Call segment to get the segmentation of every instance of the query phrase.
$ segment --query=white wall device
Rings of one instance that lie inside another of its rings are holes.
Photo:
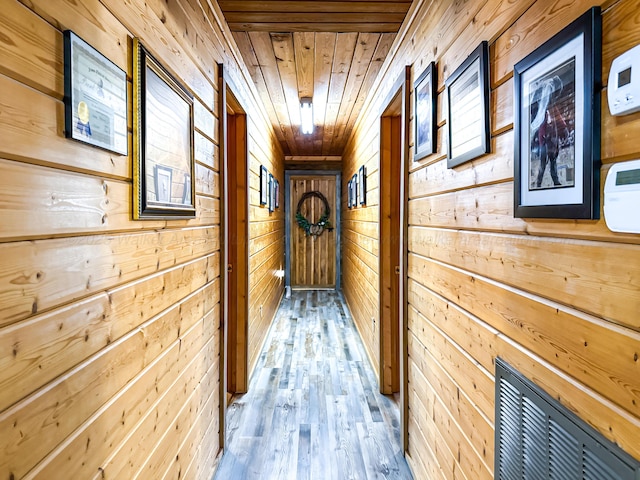
[[[609,74],[607,87],[608,101],[609,108],[612,115],[622,115],[631,113],[640,110],[640,45],[637,45],[614,59],[611,66]]]
[[[612,231],[628,233],[640,233],[640,160],[629,161],[617,163],[612,165],[607,175],[604,188],[604,214],[607,227]]]

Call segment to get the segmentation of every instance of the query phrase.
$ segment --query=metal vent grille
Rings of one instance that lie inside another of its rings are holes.
[[[496,361],[496,399],[495,478],[499,480],[640,480],[640,463],[596,431],[498,357]]]

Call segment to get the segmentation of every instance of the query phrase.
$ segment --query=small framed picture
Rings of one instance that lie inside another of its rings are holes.
[[[352,205],[353,207],[357,207],[358,190],[358,175],[357,173],[352,176],[351,183],[351,195]]]
[[[601,51],[601,23],[600,10],[596,7],[586,13],[515,65],[514,72],[515,99],[514,104],[515,159],[514,164],[514,217],[592,219],[599,218],[600,116]]]
[[[448,109],[447,126],[448,135],[447,166],[451,168],[490,152],[489,103],[489,88],[488,43],[484,40],[474,51],[452,74],[445,82]]]
[[[352,193],[351,195],[352,183],[350,179],[347,183],[347,204],[349,209],[352,208]]]
[[[280,207],[280,190],[279,181],[275,179],[274,180],[274,185],[275,183],[274,192],[274,208],[277,209]]]
[[[275,190],[274,179],[273,175],[269,172],[268,179],[268,208],[269,212],[273,212],[275,207]]]
[[[260,167],[260,205],[267,205],[268,195],[268,173],[266,168],[263,164]]]
[[[366,169],[364,165],[362,165],[359,170],[358,175],[358,196],[359,194],[358,200],[360,205],[366,205]]]
[[[144,47],[136,38],[134,44],[133,110],[134,114],[133,130],[134,194],[134,219],[193,218],[196,212],[194,200],[195,195],[193,177],[194,171],[193,108],[193,97]]]
[[[414,123],[415,127],[414,132],[414,161],[418,161],[426,156],[436,152],[436,110],[437,106],[436,91],[436,85],[437,79],[435,62],[431,62],[414,83]]]
[[[66,30],[63,35],[64,43],[64,72],[65,136],[101,148],[123,155],[128,155],[127,106],[127,80],[125,72],[70,30]]]

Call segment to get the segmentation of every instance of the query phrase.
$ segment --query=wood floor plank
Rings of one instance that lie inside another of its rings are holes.
[[[284,299],[273,324],[246,394],[234,398],[227,412],[227,446],[214,479],[242,478],[247,479],[327,480],[334,479],[413,479],[400,447],[400,424],[398,407],[393,398],[380,395],[375,375],[341,294],[330,291],[293,291],[290,299]]]

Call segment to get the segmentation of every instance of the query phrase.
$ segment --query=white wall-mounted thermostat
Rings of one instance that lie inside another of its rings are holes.
[[[614,232],[635,233],[640,233],[640,160],[629,161],[617,163],[612,165],[607,175],[604,188],[604,214],[607,227]]]
[[[640,110],[640,45],[637,45],[619,56],[613,60],[609,74],[607,87],[608,101],[609,108],[612,115],[622,115],[631,113]]]

